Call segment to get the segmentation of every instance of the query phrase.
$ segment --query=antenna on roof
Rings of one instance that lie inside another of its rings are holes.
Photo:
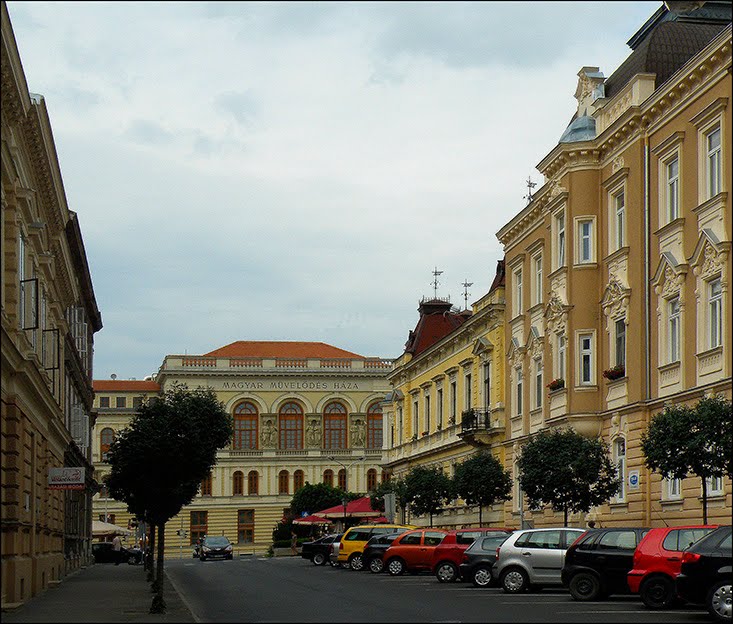
[[[473,284],[474,283],[469,283],[466,278],[466,280],[461,285],[463,286],[464,290],[464,295],[463,293],[464,301],[464,309],[468,309],[467,306],[467,301],[468,297],[470,294],[468,291],[468,287],[472,286]]]
[[[532,189],[537,186],[537,183],[532,182],[530,176],[528,176],[526,183],[528,190],[527,196],[522,197],[527,200],[527,204],[531,203],[533,199],[532,193]]]
[[[115,373],[112,373],[110,377],[111,377],[112,380],[116,380],[117,376]]]
[[[443,271],[438,271],[436,266],[434,270],[432,273],[434,277],[433,281],[430,283],[433,285],[434,291],[434,296],[437,300],[437,288],[439,283],[437,277],[443,273]]]

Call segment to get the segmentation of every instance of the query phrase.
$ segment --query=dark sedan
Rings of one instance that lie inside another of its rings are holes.
[[[475,539],[474,541],[463,553],[459,571],[461,578],[471,581],[477,587],[488,587],[496,581],[492,577],[491,569],[497,558],[496,551],[511,533],[503,533]]]
[[[233,546],[225,536],[208,536],[202,541],[199,558],[201,562],[209,559],[220,558],[229,560],[233,559]]]
[[[329,562],[329,551],[332,543],[339,540],[342,534],[329,534],[312,541],[302,543],[301,554],[302,558],[310,560],[314,564],[319,566],[324,565]]]
[[[384,569],[383,558],[384,553],[397,537],[408,530],[406,527],[403,531],[399,531],[391,534],[383,535],[378,535],[370,538],[365,547],[362,557],[364,563],[363,570],[367,569],[373,573],[379,573]]]
[[[116,554],[113,549],[113,544],[109,542],[92,543],[92,552],[95,563],[113,563],[117,561]],[[142,562],[143,554],[141,550],[137,548],[128,548],[122,547],[119,562],[126,562],[131,565],[135,565]]]

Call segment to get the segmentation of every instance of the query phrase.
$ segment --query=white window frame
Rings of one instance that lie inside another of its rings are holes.
[[[675,152],[671,157],[663,161],[665,176],[665,204],[666,222],[668,223],[673,221],[680,217],[680,159],[679,152]],[[672,164],[676,164],[677,171],[675,175],[669,174]]]
[[[564,334],[557,334],[557,365],[556,378],[565,380],[567,385],[566,368],[567,370],[567,336]]]
[[[567,246],[565,210],[563,209],[554,214],[553,223],[554,234],[553,239],[554,244],[555,270],[566,266],[567,256]]]
[[[595,332],[586,330],[581,330],[577,332],[577,338],[576,342],[577,348],[577,381],[576,386],[590,386],[595,385],[596,368],[595,361]],[[584,360],[587,356],[589,364],[589,376],[586,380],[583,375],[584,369]],[[586,338],[589,342],[589,348],[583,348],[583,342]]]
[[[680,361],[681,355],[680,351],[681,345],[681,309],[679,296],[676,296],[666,301],[667,311],[667,359],[668,363],[672,363]]]
[[[522,365],[515,367],[515,399],[514,412],[517,417],[523,415],[523,374]]]
[[[723,477],[711,477],[706,479],[707,487],[707,493],[708,497],[713,496],[715,497],[724,495],[724,481]]]
[[[614,463],[617,469],[617,475],[619,479],[620,485],[619,491],[614,498],[615,502],[622,503],[626,501],[626,463],[627,453],[626,440],[622,435],[613,440],[613,455]]]
[[[471,372],[467,372],[464,376],[464,404],[465,410],[471,409],[472,405],[472,376]]]
[[[722,281],[720,275],[705,282],[707,297],[708,348],[712,349],[722,345],[722,334],[723,330],[722,315],[723,310],[722,307],[723,300],[722,295]],[[713,295],[713,287],[716,283],[718,287],[718,293]]]
[[[707,200],[719,194],[723,190],[722,183],[722,128],[720,123],[716,123],[704,132],[705,150],[705,186]],[[710,137],[717,133],[718,135],[718,145],[710,149]]]
[[[596,262],[595,227],[595,218],[591,216],[575,217],[576,229],[576,239],[575,264],[590,264]],[[583,243],[587,241],[587,255]],[[587,228],[587,232],[583,230]]]
[[[521,315],[523,312],[523,276],[522,267],[520,266],[513,271],[514,291],[514,317]]]
[[[665,479],[666,500],[682,500],[682,480],[674,478]]]
[[[541,253],[536,255],[532,258],[534,286],[532,299],[533,305],[538,305],[543,303],[543,258]]]
[[[626,361],[627,341],[626,318],[614,319],[613,350],[613,359],[612,363],[616,366],[621,365],[625,367]],[[623,352],[619,358],[619,337],[620,335],[619,328],[623,327],[623,342],[622,344]]]
[[[626,234],[626,190],[625,183],[613,189],[609,194],[611,208],[609,211],[609,217],[611,221],[609,230],[611,237],[611,241],[610,250],[616,251],[626,246],[627,237]]]
[[[539,357],[534,359],[534,408],[540,410],[543,406],[544,387],[543,382],[543,366],[541,357]]]

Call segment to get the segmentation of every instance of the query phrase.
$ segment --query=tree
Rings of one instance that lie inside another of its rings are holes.
[[[158,551],[155,584],[156,593],[150,613],[165,612],[165,601],[163,596],[165,523],[193,500],[201,483],[209,474],[216,461],[216,452],[228,443],[232,433],[231,419],[211,388],[190,390],[184,385],[175,385],[158,399],[144,403],[126,431],[122,431],[111,447],[109,459],[112,468],[107,481],[112,497],[126,503],[130,512],[143,517],[157,529],[157,545]]]
[[[442,508],[453,496],[453,485],[451,479],[438,468],[419,466],[410,469],[405,478],[405,499],[409,502],[411,511],[417,515],[430,514],[430,526],[432,526],[433,516],[442,512]]]
[[[359,497],[357,494],[345,492],[342,489],[334,487],[324,483],[311,484],[307,482],[293,496],[290,506],[291,514],[295,517],[300,517],[304,511],[310,514],[317,514],[318,511],[341,504],[345,496],[349,502]]]
[[[556,511],[563,511],[565,527],[568,522],[568,512],[589,511],[591,507],[605,502],[618,491],[620,484],[615,467],[609,457],[607,444],[603,440],[587,438],[570,429],[538,432],[524,447],[517,461],[520,486],[527,496],[529,506],[535,510],[549,504]]]
[[[469,505],[479,505],[479,525],[482,525],[482,510],[484,506],[490,506],[500,501],[508,500],[511,494],[512,482],[511,476],[497,459],[489,451],[481,451],[456,466],[453,482],[456,494]]]
[[[402,516],[403,525],[405,521],[405,508],[409,502],[404,480],[399,478],[391,478],[382,482],[369,494],[371,508],[376,511],[385,512],[385,504],[384,495],[390,493],[394,493],[396,505],[400,508]]]
[[[687,405],[667,405],[662,412],[652,417],[647,429],[642,435],[641,447],[645,457],[645,463],[648,468],[659,472],[667,479],[683,479],[692,473],[701,479],[703,504],[703,523],[707,525],[707,480],[714,477],[732,476],[732,402],[720,397],[702,397],[693,408]]]

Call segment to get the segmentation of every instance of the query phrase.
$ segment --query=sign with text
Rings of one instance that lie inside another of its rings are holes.
[[[628,479],[629,489],[638,489],[639,485],[639,470],[633,470],[629,472]]]
[[[79,490],[85,489],[85,468],[81,467],[65,467],[61,468],[49,468],[48,477],[48,489]]]

